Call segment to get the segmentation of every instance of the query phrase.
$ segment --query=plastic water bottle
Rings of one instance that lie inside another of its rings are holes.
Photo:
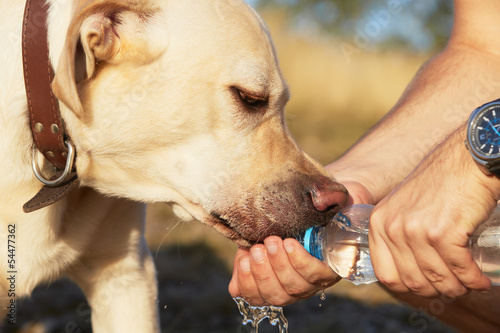
[[[337,274],[356,285],[367,284],[377,281],[371,262],[368,244],[368,238],[369,218],[374,206],[360,204],[348,207],[339,212],[326,227],[312,227],[303,234],[297,238],[310,254],[329,265]],[[470,238],[468,246],[474,259],[483,273],[491,279],[492,285],[500,285],[500,206],[498,206],[489,219],[480,225]]]

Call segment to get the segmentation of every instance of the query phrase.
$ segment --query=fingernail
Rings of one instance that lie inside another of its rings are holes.
[[[248,257],[245,257],[241,258],[239,263],[240,265],[240,269],[245,272],[249,272],[250,270],[250,262]]]
[[[256,248],[252,248],[250,252],[251,252],[252,258],[254,262],[258,263],[263,261],[264,259],[264,253],[262,249],[258,247],[254,247]]]
[[[267,251],[271,254],[275,254],[277,252],[278,246],[277,242],[271,241],[267,242],[265,242],[265,244]]]
[[[293,252],[295,247],[293,243],[289,242],[288,243],[285,239],[284,243],[284,247],[287,253],[291,253]]]

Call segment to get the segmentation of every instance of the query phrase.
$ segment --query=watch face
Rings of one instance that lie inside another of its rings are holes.
[[[477,113],[469,124],[469,141],[473,149],[481,156],[488,159],[500,157],[500,104],[489,104],[477,110]]]

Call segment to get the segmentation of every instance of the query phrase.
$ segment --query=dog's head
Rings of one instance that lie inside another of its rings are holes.
[[[81,182],[106,194],[122,196],[146,202],[172,202],[177,215],[195,218],[212,226],[242,246],[248,246],[270,235],[293,236],[311,226],[325,223],[347,202],[347,193],[344,187],[336,182],[312,159],[296,145],[285,124],[283,112],[289,96],[288,90],[279,70],[275,53],[266,27],[257,14],[241,0],[116,1],[82,1],[76,5],[63,50],[59,58],[53,87],[56,94],[64,104],[62,113],[78,154],[76,164]]]

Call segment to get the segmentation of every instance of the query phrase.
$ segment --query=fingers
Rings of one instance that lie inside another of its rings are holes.
[[[266,248],[263,244],[257,244],[250,249],[249,253],[241,256],[238,261],[237,274],[236,278],[240,293],[251,305],[265,305],[270,304],[278,306],[282,306],[296,301],[296,297],[288,294],[281,284],[272,267]]]
[[[310,255],[301,245],[296,239],[284,239],[283,244],[290,262],[294,269],[300,274],[303,279],[311,284],[317,285],[323,288],[330,286],[342,279],[337,274],[324,263]]]
[[[411,291],[418,295],[427,297],[436,296],[438,293],[434,285],[430,283],[421,270],[414,253],[400,235],[399,239],[393,239],[386,237],[384,239],[385,244],[382,251],[389,251],[391,255],[389,261],[384,255],[383,260],[376,260],[377,264],[381,263],[383,267],[378,267],[377,272],[382,273],[379,279],[390,289],[394,292],[404,292]]]
[[[244,255],[245,256],[248,257],[248,251],[243,249],[239,248],[236,253],[235,256],[233,263],[233,273],[232,278],[229,284],[228,289],[230,295],[234,298],[238,297],[242,297],[238,282],[238,276],[240,271],[244,271],[238,268],[240,265],[240,261]],[[248,265],[245,262],[244,266]],[[249,266],[249,261],[248,264]]]
[[[408,234],[408,230],[404,229],[405,225],[396,219],[382,223],[377,219],[377,214],[372,214],[372,227],[370,235],[370,250],[375,272],[380,282],[393,292],[400,293],[411,291],[418,295],[428,297],[435,296],[441,293],[451,296],[466,293],[465,289],[445,264],[434,248],[429,245],[425,238],[420,236],[420,231],[414,230]]]
[[[284,241],[280,237],[270,236],[263,243],[253,246],[249,251],[238,249],[234,262],[233,276],[228,288],[230,293],[234,297],[244,297],[251,305],[264,305],[271,304],[277,306],[282,306],[313,295],[318,291],[338,281],[339,277],[327,266],[312,256],[294,239],[288,239]]]
[[[380,282],[390,290],[397,293],[402,293],[410,291],[422,296],[433,296],[437,294],[436,289],[427,280],[421,271],[416,260],[413,252],[408,243],[404,228],[404,224],[398,219],[387,214],[383,211],[375,210],[370,217],[370,222],[369,243],[371,258],[375,273]]]
[[[436,294],[440,293],[450,297],[455,297],[463,295],[467,292],[467,288],[460,279],[450,268],[443,255],[454,255],[459,251],[463,251],[467,252],[467,249],[461,246],[455,246],[449,236],[445,235],[440,236],[437,241],[432,241],[429,234],[414,230],[412,233],[418,236],[408,238],[408,245],[412,248],[415,262],[419,264],[415,267],[421,272],[422,277],[427,284],[431,286],[436,290]],[[434,296],[431,294],[427,294],[423,293],[422,296]],[[452,234],[448,231],[448,235]]]
[[[409,290],[400,278],[399,272],[396,266],[391,252],[380,234],[374,232],[373,223],[370,227],[369,240],[369,250],[374,272],[378,280],[390,290],[396,293],[404,293],[409,291]]]
[[[375,213],[371,216],[370,237],[369,241],[371,257],[376,275],[380,282],[393,292],[400,293],[411,291],[418,295],[428,297],[444,294],[449,297],[463,296],[469,289],[486,290],[490,288],[490,280],[482,274],[472,258],[466,246],[467,239],[465,231],[461,237],[459,232],[451,230],[441,233],[434,228],[426,232],[420,222],[415,222],[408,216],[403,220],[395,217],[382,219]]]
[[[304,278],[302,274],[297,271],[290,261],[287,251],[281,238],[272,236],[263,241],[268,254],[269,261],[280,284],[284,291],[290,296],[297,298],[302,298],[310,296],[318,290],[314,287],[315,281],[311,279]],[[313,258],[309,254],[308,263],[304,265],[306,266],[310,265]],[[298,246],[303,247],[298,243],[297,241]],[[294,240],[290,239],[289,242]]]
[[[250,251],[241,249],[238,249],[235,257],[233,269],[233,275],[230,283],[228,289],[232,297],[244,297],[251,305],[262,305],[266,304],[265,300],[261,296],[254,277],[251,270],[251,266]]]
[[[483,274],[474,260],[468,248],[461,246],[456,246],[450,249],[446,249],[444,244],[441,242],[435,245],[437,251],[441,253],[441,256],[445,264],[462,284],[467,288],[477,290],[489,290],[491,287],[491,280]]]
[[[266,303],[282,306],[294,301],[295,297],[287,294],[285,289],[282,286],[274,271],[269,258],[268,253],[264,245],[260,244],[252,247],[250,251],[250,259],[251,270],[261,298]]]

